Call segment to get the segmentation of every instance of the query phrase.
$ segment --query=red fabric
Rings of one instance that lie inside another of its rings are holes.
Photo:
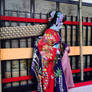
[[[79,87],[88,85],[92,85],[92,81],[87,81],[87,82],[75,83],[75,86],[73,87]]]
[[[59,37],[58,33],[51,29],[47,29],[49,30],[46,30],[44,35],[38,42],[38,49],[41,54],[44,58],[45,59],[46,57],[48,61],[53,61],[56,55],[57,49],[58,48],[53,48],[52,45],[58,42],[59,42]],[[53,37],[54,38],[51,37],[52,35]],[[50,42],[49,43],[49,41],[50,41]],[[51,55],[51,56],[50,57],[50,55]]]
[[[59,36],[57,32],[51,29],[47,29],[45,32],[45,33],[42,38],[38,41],[38,49],[41,54],[42,58],[43,68],[42,66],[42,71],[43,85],[44,92],[54,92],[54,79],[55,77],[53,67],[54,60],[57,52],[57,48],[53,47],[53,44],[57,43],[58,41],[59,43]]]
[[[87,72],[92,71],[92,68],[84,68],[84,70],[82,71]],[[80,73],[80,69],[75,69],[71,71],[73,72],[71,73]]]
[[[19,81],[28,80],[32,79],[34,77],[30,76],[23,76],[19,77],[15,77],[11,78],[6,78],[2,80],[2,83],[6,83]]]
[[[54,79],[55,77],[53,67],[53,62],[49,62],[48,68],[46,68],[48,73],[48,82],[46,90],[43,91],[45,92],[54,92]],[[43,77],[43,86],[44,86],[46,82],[45,83],[46,77]],[[53,78],[52,79],[52,77],[53,77]]]
[[[16,21],[27,22],[32,22],[43,23],[47,23],[49,21],[46,19],[38,19],[30,18],[18,17],[6,16],[0,16],[0,20],[12,21]]]
[[[47,29],[45,32],[45,34],[51,34],[55,37],[56,41],[56,43],[59,42],[59,36],[58,32],[55,31],[51,29]]]
[[[5,16],[0,16],[0,20],[13,21],[17,21],[28,22],[32,22],[43,23],[47,23],[49,21],[46,19],[41,19],[29,18],[19,17]],[[65,21],[64,24],[73,25],[79,25],[79,22],[77,21]],[[83,22],[83,25],[88,26],[92,26],[92,22]]]

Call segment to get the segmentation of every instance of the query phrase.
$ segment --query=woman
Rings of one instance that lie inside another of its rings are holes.
[[[63,14],[59,11],[52,11],[50,14],[50,16],[48,20],[48,29],[46,30],[45,31],[42,37],[39,37],[39,38],[36,42],[34,49],[33,61],[32,64],[31,71],[31,75],[33,75],[35,79],[37,79],[38,92],[68,92],[67,89],[66,83],[62,67],[61,58],[61,38],[60,31],[58,31],[62,28],[63,20]]]

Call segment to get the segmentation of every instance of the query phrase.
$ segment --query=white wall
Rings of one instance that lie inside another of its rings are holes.
[[[6,4],[6,6],[5,4],[6,9],[11,10],[15,10],[26,11],[30,11],[30,0],[5,0]],[[56,3],[54,2],[43,0],[35,0],[35,12],[38,13],[45,13],[45,14],[49,12],[51,10],[56,9]],[[77,5],[68,4],[62,3],[60,3],[60,9],[63,13],[64,14],[69,16],[74,15],[72,16],[77,16],[78,14],[77,9]],[[83,6],[82,11],[83,16],[87,16],[92,17],[92,7]],[[88,1],[92,2],[92,0],[86,0],[84,1]]]
[[[92,0],[82,0],[82,2],[88,3],[92,3]],[[78,0],[70,0],[73,1],[80,1]]]

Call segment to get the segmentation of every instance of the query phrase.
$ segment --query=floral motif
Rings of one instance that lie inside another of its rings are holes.
[[[61,69],[58,68],[55,73],[55,77],[61,77],[61,73],[62,75],[61,70]]]

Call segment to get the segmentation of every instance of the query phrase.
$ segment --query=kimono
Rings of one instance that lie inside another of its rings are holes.
[[[60,42],[61,44],[60,37],[59,33],[52,29],[47,29],[42,37],[39,38],[36,42],[34,47],[33,62],[32,60],[31,74],[37,81],[37,91],[40,92],[68,92],[67,89],[67,87],[65,79],[63,70],[61,61],[62,59],[60,52],[61,50],[60,45],[61,47]]]
[[[50,16],[49,21],[50,21],[49,25],[50,25],[48,29],[46,30],[45,31],[44,35],[39,37],[36,41],[34,47],[34,51],[32,64],[31,69],[31,74],[36,82],[35,83],[36,89],[37,87],[37,92],[68,92],[68,88],[73,86],[73,83],[71,70],[69,63],[68,55],[67,50],[63,51],[61,47],[61,36],[60,29],[62,28],[63,22],[63,18],[64,18],[62,13],[59,11],[52,11],[50,14]],[[67,68],[68,70],[69,68],[69,73],[68,72]],[[69,75],[70,72],[71,74],[70,74],[71,76],[69,76]],[[60,55],[62,54],[64,53],[64,55]],[[72,79],[71,80],[71,81],[68,80]],[[62,66],[63,64],[63,68]]]
[[[61,52],[63,52],[62,55],[62,60],[61,61],[64,74],[67,87],[67,89],[73,88],[74,86],[74,84],[72,74],[71,68],[69,60],[68,53],[70,52],[70,48],[64,43],[62,43],[63,45],[62,44],[62,48]]]

